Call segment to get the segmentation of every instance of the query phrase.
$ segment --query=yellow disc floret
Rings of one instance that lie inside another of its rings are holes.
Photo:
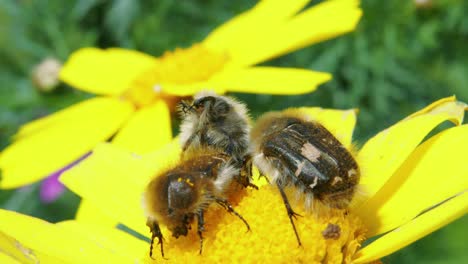
[[[228,60],[227,54],[221,54],[207,49],[200,44],[196,44],[191,47],[186,49],[177,48],[173,51],[168,51],[156,60],[153,66],[140,74],[132,83],[130,88],[125,92],[124,97],[130,99],[138,106],[143,106],[149,104],[161,93],[165,83],[178,84],[189,84],[208,80],[209,78],[222,69]]]
[[[295,223],[302,240],[303,246],[299,246],[290,224],[283,202],[277,190],[269,186],[265,186],[257,190],[248,190],[247,193],[235,207],[236,211],[244,217],[251,227],[251,231],[247,232],[244,224],[235,215],[230,215],[222,208],[213,206],[208,209],[205,216],[204,246],[202,255],[198,254],[199,247],[196,223],[192,223],[192,228],[187,237],[174,238],[164,230],[166,242],[165,247],[165,255],[168,259],[167,263],[294,263],[349,263],[365,237],[365,228],[357,217],[343,210],[330,209],[326,214],[305,213],[300,207],[295,205],[295,211],[300,214]],[[156,261],[161,261],[160,255],[155,252]]]

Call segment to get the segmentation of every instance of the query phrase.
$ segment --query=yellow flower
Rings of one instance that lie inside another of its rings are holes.
[[[236,209],[250,224],[251,232],[247,232],[243,223],[237,218],[214,206],[209,208],[205,216],[206,229],[203,255],[198,255],[199,244],[197,234],[192,230],[187,237],[176,239],[164,228],[167,263],[197,262],[288,263],[295,262],[318,263],[364,263],[377,260],[407,245],[462,216],[468,211],[468,167],[465,162],[464,152],[468,147],[468,125],[461,125],[467,105],[451,97],[440,100],[417,112],[379,133],[366,142],[356,156],[362,170],[361,186],[366,191],[356,197],[348,213],[339,210],[317,216],[301,212],[299,205],[294,208],[304,215],[295,221],[304,246],[298,247],[280,196],[275,189],[266,184],[258,190],[246,190],[237,197]],[[77,220],[53,224],[7,211],[0,211],[0,246],[3,252],[18,260],[56,260],[86,263],[106,260],[114,262],[151,262],[148,255],[149,244],[101,222],[85,223]],[[148,237],[149,233],[141,204],[142,193],[148,181],[169,163],[177,161],[180,151],[176,140],[162,149],[139,157],[110,144],[100,144],[89,158],[61,177],[61,181],[97,208],[92,213],[103,214]],[[316,108],[303,108],[310,116],[323,123],[346,147],[351,147],[351,137],[356,118],[354,110],[341,111]],[[435,127],[448,120],[458,125],[435,134],[424,140]],[[369,238],[382,235],[361,249],[360,245],[364,238]],[[154,256],[160,262],[161,257],[156,246]]]
[[[217,28],[200,43],[186,49],[176,49],[157,58],[136,51],[114,48],[103,50],[95,48],[83,48],[73,53],[60,72],[61,80],[81,90],[99,95],[51,115],[31,122],[21,127],[12,144],[0,154],[0,168],[3,179],[0,183],[0,188],[15,188],[38,180],[80,158],[99,143],[112,137],[112,144],[140,154],[154,150],[167,143],[172,138],[168,104],[174,97],[191,95],[202,89],[212,89],[220,93],[227,91],[278,94],[298,94],[312,91],[320,84],[331,79],[330,74],[302,69],[252,66],[264,61],[353,30],[362,14],[357,0],[337,0],[327,1],[301,11],[310,0],[281,1],[263,0],[251,9],[239,15]]]

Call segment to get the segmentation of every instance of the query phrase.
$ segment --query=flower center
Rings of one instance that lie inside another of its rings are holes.
[[[138,106],[143,106],[152,103],[155,98],[164,93],[163,89],[165,84],[176,85],[184,85],[208,80],[214,74],[222,69],[228,60],[228,55],[219,53],[207,49],[200,44],[196,44],[191,47],[186,49],[182,49],[178,48],[172,52],[167,51],[160,57],[156,60],[153,66],[140,74],[131,84],[129,89],[124,93],[124,97],[132,101]]]
[[[166,256],[175,262],[208,263],[230,262],[235,263],[351,263],[354,256],[365,236],[366,229],[358,217],[344,210],[313,207],[320,212],[305,212],[299,204],[292,203],[294,210],[302,216],[294,220],[302,245],[299,247],[280,195],[277,189],[268,186],[264,186],[257,190],[247,190],[247,194],[239,202],[233,201],[234,208],[250,225],[252,231],[246,232],[245,224],[236,217],[225,212],[223,208],[211,206],[207,209],[205,216],[205,225],[203,255],[198,255],[199,243],[195,222],[187,237],[176,239],[164,230],[167,239]],[[294,202],[294,196],[290,195],[290,200]]]

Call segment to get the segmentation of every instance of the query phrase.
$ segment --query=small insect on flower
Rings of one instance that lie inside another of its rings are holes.
[[[303,197],[305,201],[305,208],[310,210],[314,208],[316,201],[330,208],[346,208],[352,199],[360,174],[358,165],[351,153],[343,146],[337,138],[318,122],[311,121],[297,109],[290,109],[282,112],[270,112],[260,117],[252,130],[251,136],[253,161],[263,175],[268,176],[271,182],[277,185],[281,195],[298,242],[301,246],[300,239],[292,219],[299,215],[293,211],[286,195],[285,188],[290,188],[295,191],[298,197]]]
[[[184,101],[180,102],[179,111],[182,119],[180,136],[183,152],[182,156],[187,150],[204,148],[209,147],[226,154],[231,157],[230,161],[233,166],[241,168],[241,172],[236,179],[245,186],[257,187],[250,183],[251,171],[251,159],[249,155],[249,142],[250,124],[246,106],[231,97],[217,95],[211,92],[201,92],[195,96],[193,102],[188,103]]]
[[[156,176],[149,184],[144,195],[144,206],[146,210],[147,218],[147,225],[149,226],[152,236],[150,251],[151,258],[154,240],[157,237],[163,259],[164,258],[163,237],[159,224],[165,225],[172,233],[173,237],[186,236],[195,218],[197,219],[198,225],[198,234],[200,241],[200,255],[203,247],[204,211],[214,202],[225,208],[228,212],[232,213],[241,219],[250,231],[248,223],[242,216],[235,211],[227,199],[228,196],[234,189],[239,187],[237,182],[233,180],[235,175],[239,174],[239,169],[234,167],[227,161],[231,158],[228,155],[211,150],[205,149],[204,154],[188,151],[177,165]]]

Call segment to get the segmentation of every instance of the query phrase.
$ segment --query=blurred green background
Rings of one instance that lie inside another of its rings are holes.
[[[391,1],[363,0],[362,5],[364,15],[356,31],[345,36],[312,46],[264,64],[307,68],[333,73],[334,79],[322,86],[313,94],[283,97],[278,96],[235,94],[247,103],[254,117],[267,110],[284,108],[289,106],[312,105],[337,108],[359,108],[360,112],[355,137],[358,144],[362,143],[373,134],[437,99],[454,94],[462,101],[468,102],[468,0],[401,0]],[[157,1],[141,0],[89,0],[65,1],[1,0],[0,5],[0,150],[9,143],[9,139],[22,123],[55,111],[90,96],[61,84],[52,92],[42,92],[34,86],[31,77],[33,68],[46,58],[52,57],[64,62],[72,51],[85,46],[109,47],[116,46],[135,49],[157,56],[176,47],[188,47],[193,43],[201,40],[214,28],[234,15],[254,5],[254,0],[206,0],[190,1],[161,0]],[[384,259],[384,263],[468,263],[465,237],[468,232],[468,218],[465,216],[448,226]],[[40,217],[52,221],[72,218],[80,199],[68,191],[56,201],[49,204],[42,204],[38,197],[38,183],[18,190],[0,191],[0,207]]]

